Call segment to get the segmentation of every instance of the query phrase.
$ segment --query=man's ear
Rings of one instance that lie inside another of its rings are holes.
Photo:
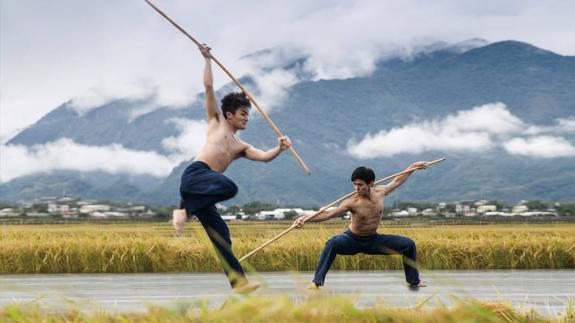
[[[230,117],[234,115],[230,112],[228,110],[226,113],[225,111],[224,117],[226,120],[230,118]]]

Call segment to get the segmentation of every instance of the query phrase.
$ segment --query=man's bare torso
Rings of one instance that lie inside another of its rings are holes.
[[[349,229],[355,234],[365,236],[377,233],[377,230],[382,218],[384,206],[384,198],[385,194],[382,190],[372,189],[369,197],[356,196],[351,200],[350,207],[350,211],[352,214]]]
[[[207,141],[194,160],[205,162],[212,170],[223,173],[234,160],[242,156],[247,148],[247,144],[240,139],[235,133],[234,134],[220,115],[221,120],[216,121],[208,125]]]

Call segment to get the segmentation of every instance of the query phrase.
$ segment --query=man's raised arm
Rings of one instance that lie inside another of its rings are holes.
[[[422,169],[426,169],[428,166],[427,167],[428,162],[424,161],[422,161],[414,163],[407,168],[406,167],[406,171],[411,171],[407,173],[396,177],[392,182],[387,185],[383,186],[378,186],[378,190],[384,190],[385,195],[388,195],[404,183],[411,174],[416,170]]]
[[[208,123],[214,120],[218,121],[220,113],[218,105],[216,99],[213,86],[213,77],[211,65],[211,53],[209,52],[211,48],[204,44],[198,47],[202,55],[205,59],[204,79],[205,93],[205,103],[207,115]]]

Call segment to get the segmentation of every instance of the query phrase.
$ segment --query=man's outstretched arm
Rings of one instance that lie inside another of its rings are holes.
[[[404,183],[412,173],[416,170],[422,169],[426,169],[428,162],[424,161],[420,161],[412,164],[405,170],[410,172],[399,176],[395,178],[392,182],[387,185],[383,186],[378,186],[377,189],[378,191],[383,190],[386,196],[392,192]]]
[[[211,48],[204,44],[198,48],[205,59],[204,77],[205,97],[205,103],[207,115],[208,123],[214,120],[218,121],[219,119],[220,112],[215,95],[213,85],[213,76],[211,64],[211,53],[209,52]]]
[[[326,211],[306,221],[307,222],[322,222],[330,219],[336,217],[342,216],[347,212],[351,210],[351,208],[349,205],[349,200],[337,207]],[[312,215],[313,214],[306,214],[299,218],[295,220],[293,225],[299,228],[303,227],[304,223],[304,219]]]
[[[245,158],[256,161],[268,162],[274,159],[283,151],[287,149],[291,146],[291,140],[286,136],[278,138],[278,145],[270,150],[264,151],[258,149],[250,145],[249,144],[244,152]]]

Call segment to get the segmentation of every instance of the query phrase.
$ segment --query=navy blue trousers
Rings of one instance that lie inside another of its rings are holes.
[[[245,274],[238,260],[233,253],[232,248],[232,243],[228,227],[215,206],[216,203],[232,198],[237,194],[238,188],[234,182],[222,174],[211,170],[207,164],[199,161],[195,161],[191,165],[187,167],[182,176],[181,180],[180,193],[182,201],[188,215],[194,214],[198,219],[205,230],[217,253],[224,270],[233,288],[239,279],[243,279]]]
[[[397,235],[379,234],[375,234],[368,236],[358,236],[348,230],[341,234],[335,235],[326,242],[317,267],[313,281],[317,286],[323,285],[328,271],[337,255],[353,255],[360,253],[375,255],[394,255],[398,254],[402,255],[404,270],[407,282],[411,285],[417,285],[420,281],[418,271],[415,264],[416,258],[416,247],[414,241],[407,237]]]

